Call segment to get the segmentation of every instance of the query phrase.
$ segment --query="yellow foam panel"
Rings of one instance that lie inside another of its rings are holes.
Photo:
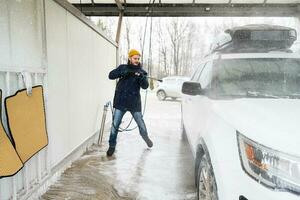
[[[2,120],[1,118],[0,129],[0,178],[11,176],[15,174],[23,167],[23,163],[21,161],[7,135],[3,127]],[[1,111],[2,105],[1,107],[2,97],[2,92],[0,89],[0,114],[1,116]]]
[[[8,126],[12,136],[14,142],[15,148],[23,163],[27,161],[38,152],[42,149],[48,144],[48,140],[46,128],[46,123],[44,103],[43,92],[42,86],[36,86],[32,88],[32,95],[28,97],[26,90],[17,91],[15,95],[7,97],[5,100],[6,113],[8,120]]]

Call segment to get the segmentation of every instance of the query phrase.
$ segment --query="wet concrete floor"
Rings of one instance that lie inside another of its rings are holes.
[[[62,174],[61,178],[53,185],[49,189],[41,198],[45,200],[55,199],[56,200],[77,199],[84,200],[119,200],[123,199],[150,200],[192,200],[196,199],[196,190],[194,185],[193,160],[188,144],[183,139],[181,134],[180,119],[180,101],[158,101],[153,93],[149,93],[148,98],[146,112],[144,117],[149,134],[154,143],[153,148],[149,149],[141,138],[137,129],[131,132],[119,133],[117,148],[113,157],[106,158],[107,142],[109,132],[105,132],[105,140],[101,147],[95,145]],[[126,114],[124,121],[124,125],[128,124],[131,116]]]

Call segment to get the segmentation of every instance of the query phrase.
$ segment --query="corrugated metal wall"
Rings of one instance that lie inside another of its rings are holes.
[[[29,160],[18,174],[12,177],[0,179],[0,200],[21,199],[37,197],[51,182],[58,172],[74,159],[80,155],[96,136],[100,126],[99,117],[101,118],[104,103],[112,98],[114,86],[114,82],[107,80],[107,74],[116,64],[116,47],[114,43],[107,40],[101,33],[96,31],[81,20],[79,16],[73,14],[53,0],[1,0],[0,4],[0,87],[3,91],[3,97],[8,96],[25,87],[21,77],[20,72],[24,70],[31,72],[33,85],[44,84],[49,145]],[[3,125],[7,123],[4,113],[4,108],[2,108]],[[40,188],[41,184],[45,188]]]

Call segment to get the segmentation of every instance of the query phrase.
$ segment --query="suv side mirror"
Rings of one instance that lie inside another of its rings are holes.
[[[187,81],[188,82],[184,82],[182,86],[182,90],[181,90],[183,94],[191,95],[195,96],[196,95],[200,95],[202,90],[201,87],[200,83],[199,82],[195,82]]]

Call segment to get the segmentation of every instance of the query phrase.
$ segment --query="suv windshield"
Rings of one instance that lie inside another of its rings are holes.
[[[231,59],[221,60],[217,66],[214,76],[214,94],[218,97],[232,97],[234,98],[239,97],[262,98],[300,98],[300,59],[288,58],[251,58],[247,59]]]

